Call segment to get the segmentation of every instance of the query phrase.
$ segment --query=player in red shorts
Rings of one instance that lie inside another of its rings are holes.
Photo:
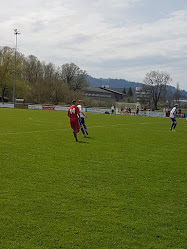
[[[72,101],[72,105],[68,110],[68,115],[70,119],[70,123],[72,130],[73,128],[73,132],[76,142],[77,140],[77,134],[79,131],[80,127],[79,123],[80,113],[79,109],[76,105],[76,100],[74,100]]]

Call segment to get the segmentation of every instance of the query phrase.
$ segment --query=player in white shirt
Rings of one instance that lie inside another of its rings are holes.
[[[170,112],[170,117],[172,121],[172,124],[170,130],[176,131],[175,130],[177,123],[175,117],[178,106],[178,104],[175,104],[173,108]]]
[[[82,104],[83,106],[83,101],[81,100],[79,100],[79,104],[76,106],[79,108],[80,114],[80,120],[79,120],[82,133],[83,133],[84,137],[86,137],[86,133],[88,136],[87,128],[85,124],[84,116],[85,117],[87,118],[87,115],[83,112],[83,108]]]

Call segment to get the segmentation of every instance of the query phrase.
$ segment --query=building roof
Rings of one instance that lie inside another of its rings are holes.
[[[87,86],[86,91],[93,92],[106,93],[106,91],[99,87],[88,87]]]
[[[99,87],[105,91],[107,91],[111,93],[117,94],[122,96],[126,96],[126,94],[125,94],[121,92],[120,92],[107,88]]]

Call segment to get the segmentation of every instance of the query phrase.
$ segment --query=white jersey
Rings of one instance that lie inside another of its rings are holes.
[[[83,111],[83,109],[82,105],[77,105],[78,109],[79,107],[80,115],[81,118],[85,116],[80,112]]]
[[[175,116],[176,111],[176,107],[173,107],[173,108],[170,113],[170,118],[174,118]]]

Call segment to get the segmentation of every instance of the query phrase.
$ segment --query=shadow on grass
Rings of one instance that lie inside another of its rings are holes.
[[[87,137],[81,137],[85,140],[90,139],[94,139],[90,137],[85,136]]]
[[[181,133],[187,133],[187,131],[181,130],[176,130],[176,132]]]
[[[78,139],[77,143],[87,143],[88,144],[90,142],[83,141],[79,141]]]

